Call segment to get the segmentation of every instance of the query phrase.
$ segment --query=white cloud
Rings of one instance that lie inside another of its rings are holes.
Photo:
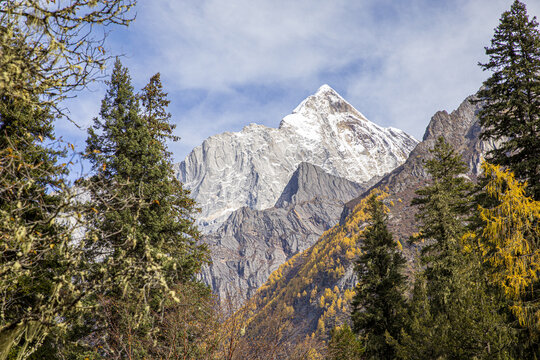
[[[141,88],[153,73],[160,71],[166,89],[171,95],[171,111],[178,124],[177,134],[183,137],[180,144],[171,145],[177,160],[181,160],[192,148],[208,136],[225,131],[236,131],[252,121],[276,127],[281,117],[291,111],[297,103],[323,83],[328,83],[373,121],[386,126],[396,126],[420,138],[431,116],[437,110],[453,110],[465,97],[477,91],[486,75],[476,64],[485,58],[483,47],[488,45],[501,13],[510,7],[512,0],[453,0],[443,1],[421,0],[394,1],[390,0],[259,0],[188,0],[182,1],[154,0],[139,1],[137,20],[128,30],[115,30],[109,42],[111,50],[127,54],[123,61],[130,68],[136,88]],[[93,95],[79,106],[80,118],[89,119],[97,114],[99,102]],[[540,3],[529,1],[529,14],[540,14]],[[86,112],[96,112],[89,117]]]
[[[328,68],[344,65],[351,60],[351,55],[343,57],[343,49],[351,48],[358,28],[347,12],[350,8],[345,1],[326,1],[314,0],[292,1],[251,1],[247,0],[227,1],[212,0],[176,2],[172,4],[161,1],[153,2],[149,8],[140,8],[141,32],[148,34],[147,45],[160,47],[162,51],[156,50],[148,65],[161,68],[185,87],[201,87],[214,90],[228,89],[233,85],[241,85],[247,82],[268,82],[301,79]],[[160,22],[145,22],[146,18],[160,19]],[[354,20],[363,21],[361,17]],[[350,53],[362,51],[358,49]]]

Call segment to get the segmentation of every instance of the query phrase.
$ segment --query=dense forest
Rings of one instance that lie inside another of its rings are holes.
[[[102,48],[105,40],[97,27],[130,25],[134,0],[74,0],[62,2],[7,0],[0,7],[0,359],[450,359],[540,359],[540,32],[537,20],[528,16],[525,4],[517,0],[502,15],[486,54],[490,60],[479,65],[490,74],[473,101],[480,104],[481,137],[498,145],[486,155],[481,178],[471,181],[461,155],[441,136],[422,163],[431,180],[415,191],[416,233],[403,245],[388,228],[389,201],[384,189],[372,189],[341,224],[327,231],[316,244],[283,264],[246,304],[239,304],[233,293],[228,299],[217,299],[197,276],[210,257],[195,223],[197,205],[174,175],[172,156],[166,143],[175,140],[167,96],[157,72],[143,89],[134,90],[128,68]],[[68,115],[62,101],[100,76],[105,64],[115,62],[106,81],[107,91],[87,136],[85,152],[79,154],[72,145],[55,138],[55,123]],[[75,180],[69,165],[80,158],[92,165],[90,173]],[[345,290],[334,284],[353,263],[357,282]],[[306,318],[316,319],[317,327],[301,334],[296,330]],[[404,250],[416,253],[412,265],[403,257]],[[307,312],[303,304],[313,304],[317,310]]]

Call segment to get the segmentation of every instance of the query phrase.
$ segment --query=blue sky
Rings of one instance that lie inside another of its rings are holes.
[[[512,0],[197,0],[139,0],[136,10],[136,21],[127,28],[111,27],[106,48],[113,54],[123,54],[122,61],[130,70],[135,88],[141,89],[153,74],[160,71],[165,89],[171,101],[170,110],[181,141],[168,145],[178,163],[196,146],[209,136],[226,131],[238,131],[251,122],[277,127],[281,119],[306,97],[316,91],[320,85],[327,83],[372,121],[383,126],[397,127],[420,139],[432,115],[438,110],[452,111],[469,95],[474,94],[488,75],[476,63],[485,60],[484,49],[489,43],[502,12],[510,7]],[[66,104],[80,130],[64,119],[58,122],[56,133],[74,144],[80,150],[84,150],[85,130],[97,114],[106,88],[99,82],[89,90],[80,93]],[[530,15],[540,15],[540,0],[525,0]]]

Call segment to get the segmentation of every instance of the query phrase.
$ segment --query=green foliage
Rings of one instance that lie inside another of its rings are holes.
[[[367,211],[370,217],[370,224],[362,234],[361,254],[356,263],[356,272],[358,276],[358,282],[352,304],[353,310],[351,315],[354,331],[360,334],[365,344],[365,351],[364,358],[369,359],[395,359],[395,347],[387,342],[386,337],[397,338],[405,324],[405,299],[403,294],[406,282],[403,272],[406,261],[387,227],[387,210],[381,200],[374,194],[369,197]]]
[[[361,359],[364,352],[364,348],[361,341],[356,336],[348,325],[346,324],[335,328],[331,331],[331,338],[328,344],[326,359],[329,360],[354,360]]]
[[[418,217],[421,221],[419,236],[414,240],[420,240],[426,244],[422,249],[421,259],[424,266],[416,276],[409,312],[409,329],[403,333],[401,339],[396,344],[398,357],[405,359],[436,359],[440,358],[473,359],[504,359],[511,358],[510,348],[516,336],[505,324],[504,306],[488,286],[478,258],[469,248],[465,248],[461,240],[466,231],[470,184],[461,174],[466,169],[459,156],[443,138],[439,138],[431,152],[434,156],[432,160],[426,161],[426,168],[432,179],[430,184],[417,191],[418,197],[413,200],[413,204],[420,204]]]
[[[101,326],[106,302],[116,296],[129,316],[128,327],[135,323],[137,331],[155,334],[155,316],[147,316],[170,302],[180,301],[172,285],[178,282],[189,283],[206,257],[205,248],[197,245],[198,233],[193,224],[194,203],[173,175],[170,155],[165,146],[165,141],[174,139],[166,107],[168,103],[157,74],[141,94],[142,111],[128,84],[108,93],[110,99],[120,100],[118,104],[104,102],[102,113],[108,122],[115,117],[122,123],[113,130],[112,140],[93,138],[106,141],[93,148],[89,156],[97,173],[90,182],[82,180],[71,189],[64,180],[66,165],[56,163],[64,151],[54,151],[42,144],[53,142],[53,114],[62,114],[59,103],[72,90],[82,88],[98,77],[109,57],[103,47],[103,38],[93,36],[96,25],[127,24],[132,20],[126,17],[135,0],[76,0],[70,1],[10,0],[0,2],[0,245],[0,359],[78,358],[95,352],[86,345],[99,343],[94,331]],[[116,84],[128,79],[119,68]],[[99,145],[114,146],[114,157]],[[97,156],[100,151],[110,157],[104,161]],[[85,201],[84,191],[94,196],[91,201]],[[118,310],[115,320],[123,318]]]
[[[40,0],[8,0],[0,2],[0,96],[8,94],[20,100],[38,105],[37,98],[41,96],[57,109],[58,101],[65,97],[68,91],[85,86],[99,75],[109,57],[104,50],[104,38],[96,35],[92,28],[97,26],[118,25],[128,25],[132,19],[126,16],[130,9],[135,5],[135,1],[115,0],[78,0],[45,2]]]
[[[64,185],[62,177],[66,171],[55,163],[62,152],[52,150],[44,146],[43,142],[54,138],[52,127],[53,118],[46,106],[36,107],[22,100],[3,93],[0,104],[0,245],[2,252],[0,259],[0,309],[0,358],[4,358],[10,351],[13,356],[19,357],[32,352],[39,346],[53,327],[41,323],[51,322],[56,314],[47,312],[55,308],[55,305],[49,306],[48,302],[56,299],[57,276],[65,271],[65,254],[54,247],[58,244],[65,244],[61,237],[69,233],[69,229],[51,221],[66,204],[62,195],[51,195],[50,189],[61,192]]]
[[[455,291],[452,287],[454,283],[451,279],[453,275],[453,270],[459,268],[461,260],[456,254],[460,253],[460,240],[466,231],[465,220],[468,216],[471,197],[472,183],[463,175],[467,169],[460,155],[440,136],[430,152],[434,155],[432,159],[425,161],[425,167],[431,178],[431,183],[416,191],[417,197],[413,199],[412,204],[418,206],[418,212],[416,217],[420,222],[419,233],[415,241],[420,240],[426,244],[422,248],[422,262],[426,267],[424,271],[428,286],[428,293],[435,311],[443,310],[449,300],[449,294]]]
[[[484,105],[479,115],[482,131],[481,138],[499,140],[497,148],[490,152],[488,159],[492,163],[509,167],[519,180],[529,180],[529,192],[536,200],[540,200],[540,130],[540,33],[536,18],[529,19],[524,3],[516,0],[508,11],[503,13],[491,42],[491,47],[486,47],[486,53],[489,57],[489,61],[481,65],[484,70],[492,71],[492,75],[484,82],[484,86],[478,93],[478,99]]]
[[[199,233],[195,226],[192,215],[195,209],[193,200],[189,198],[188,193],[174,176],[170,155],[164,141],[175,138],[171,135],[174,127],[169,123],[170,116],[165,109],[168,104],[160,82],[159,74],[154,76],[139,97],[135,96],[127,69],[117,59],[107,93],[102,102],[100,117],[95,119],[87,141],[87,153],[95,174],[90,181],[92,201],[96,210],[90,231],[96,240],[87,249],[95,258],[104,257],[111,286],[110,290],[102,294],[106,299],[120,297],[131,303],[137,304],[130,313],[136,324],[143,324],[151,309],[157,311],[162,305],[161,294],[169,294],[173,300],[178,298],[173,288],[176,283],[190,281],[206,259],[206,248],[198,243]],[[104,202],[103,193],[116,194]],[[124,206],[124,199],[132,199],[129,206]],[[118,184],[127,184],[118,190]],[[144,108],[140,109],[140,100]]]
[[[521,358],[518,356],[514,357],[514,348],[518,339],[518,333],[506,324],[508,316],[502,301],[479,275],[483,273],[479,266],[479,261],[471,254],[464,259],[460,269],[455,269],[455,274],[452,279],[456,283],[455,288],[448,296],[448,302],[445,307],[444,311],[438,311],[433,307],[428,289],[428,284],[422,273],[416,276],[408,317],[408,329],[396,343],[397,351],[397,357],[401,359],[444,359],[448,358],[465,359],[506,359]]]
[[[60,348],[66,348],[84,336],[85,321],[93,309],[91,297],[109,286],[106,277],[105,263],[88,264],[87,244],[94,242],[91,237],[85,237],[82,228],[89,226],[86,220],[94,213],[91,204],[82,203],[77,199],[80,189],[68,187],[64,180],[65,164],[56,165],[60,153],[45,147],[42,142],[53,139],[50,114],[44,110],[47,106],[37,107],[20,99],[10,99],[5,96],[0,105],[2,109],[2,130],[0,156],[0,244],[2,251],[0,262],[0,288],[1,296],[0,329],[0,359],[9,355],[18,359],[26,358],[34,353],[38,354],[58,352]]]
[[[58,349],[58,340],[68,338],[67,334],[82,315],[82,302],[96,285],[93,281],[80,281],[88,275],[87,268],[82,259],[84,241],[74,242],[75,237],[80,238],[80,220],[85,212],[75,201],[77,194],[66,187],[64,164],[58,166],[57,159],[62,152],[45,147],[43,143],[53,141],[53,113],[59,113],[58,103],[72,89],[83,87],[96,77],[107,58],[103,50],[103,38],[94,38],[93,26],[100,24],[127,24],[130,20],[124,17],[132,3],[119,0],[107,1],[84,0],[44,2],[39,0],[10,0],[0,2],[0,244],[2,251],[0,263],[0,357],[25,358],[34,353],[34,358],[50,355]]]

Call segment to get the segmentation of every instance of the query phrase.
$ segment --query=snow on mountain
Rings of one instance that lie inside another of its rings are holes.
[[[255,124],[248,125],[240,132],[227,132],[210,137],[194,149],[178,167],[178,177],[191,192],[201,210],[198,220],[201,229],[206,232],[216,229],[230,213],[244,206],[258,210],[266,209],[274,205],[293,173],[301,162],[307,162],[320,167],[327,173],[358,183],[363,183],[375,177],[384,175],[403,163],[418,141],[399,129],[381,127],[371,122],[328,85],[322,85],[316,93],[306,99],[289,115],[284,118],[277,129]]]

